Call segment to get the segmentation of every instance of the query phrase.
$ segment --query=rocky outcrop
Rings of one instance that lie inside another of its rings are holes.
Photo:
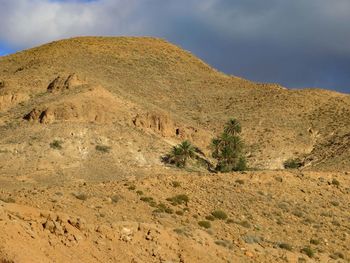
[[[98,87],[89,87],[83,92],[76,94],[68,94],[55,101],[46,104],[40,105],[36,107],[23,117],[26,121],[37,122],[44,124],[48,124],[57,121],[76,121],[85,122],[106,123],[110,123],[124,115],[123,102],[121,101],[108,91],[101,87],[97,86]]]
[[[29,97],[27,94],[23,93],[10,93],[12,94],[8,94],[0,96],[0,111],[6,110],[12,107],[17,105],[19,103],[25,101],[29,99]]]
[[[143,114],[138,114],[134,117],[132,121],[134,126],[146,132],[154,133],[163,137],[168,138],[176,138],[182,140],[186,139],[196,143],[197,146],[202,147],[206,147],[210,144],[211,133],[208,132],[199,128],[192,127],[185,124],[173,121],[169,114],[160,111],[158,112],[151,112]]]
[[[154,112],[150,113],[142,114],[138,114],[133,118],[133,123],[135,126],[148,131],[152,131],[164,137],[170,137],[174,136],[179,135],[180,129],[175,124],[169,116],[168,114],[164,113],[159,113]]]
[[[81,80],[76,74],[72,74],[67,77],[65,77],[59,76],[52,81],[48,86],[47,90],[52,93],[61,92],[65,90],[74,89],[72,88],[78,87],[82,85],[87,84],[84,80]]]

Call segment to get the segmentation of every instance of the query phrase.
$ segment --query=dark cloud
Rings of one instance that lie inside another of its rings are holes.
[[[79,35],[150,35],[163,37],[191,51],[215,67],[227,73],[241,76],[257,81],[278,82],[288,87],[322,87],[350,93],[350,7],[349,0],[296,0],[290,1],[282,0],[179,0],[175,1],[157,0],[113,0],[81,1],[14,0],[12,1],[0,0],[2,23],[0,30],[0,43],[9,43],[13,49],[21,49],[63,37]]]

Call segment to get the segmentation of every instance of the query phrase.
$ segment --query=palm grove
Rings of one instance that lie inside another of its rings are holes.
[[[215,171],[225,172],[236,171],[242,171],[247,169],[246,160],[243,153],[244,144],[240,136],[241,130],[241,124],[235,119],[230,119],[225,125],[222,133],[217,137],[212,139],[210,147],[212,157],[216,159],[216,165],[211,164],[210,162],[201,158],[202,152],[188,141],[184,141],[178,145],[173,147],[170,153],[166,155],[163,159],[166,162],[177,166],[178,167],[186,167],[186,166],[190,160],[195,160],[206,164],[208,168],[214,167]]]

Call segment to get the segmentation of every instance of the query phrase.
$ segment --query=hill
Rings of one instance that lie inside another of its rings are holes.
[[[118,125],[124,128],[135,124],[139,130],[150,130],[162,139],[163,144],[175,143],[184,138],[189,138],[196,144],[206,150],[211,137],[219,132],[225,121],[232,116],[240,120],[244,128],[243,135],[249,149],[249,160],[252,167],[273,169],[281,168],[284,161],[290,158],[303,157],[320,148],[328,140],[333,141],[345,137],[349,130],[350,96],[330,91],[313,89],[299,90],[288,90],[276,84],[260,84],[220,73],[189,53],[163,40],[150,38],[92,38],[87,37],[63,40],[1,58],[0,63],[0,78],[2,85],[0,98],[1,120],[4,128],[11,126],[11,136],[15,125],[22,131],[36,128],[23,121],[23,116],[38,107],[46,108],[55,101],[56,115],[62,115],[72,104],[66,105],[64,101],[73,99],[79,104],[85,105],[96,104],[93,109],[80,109],[80,113],[69,113],[70,117],[66,116],[59,117],[51,125],[75,126],[77,120],[84,125],[94,125],[99,122],[79,115],[91,115],[107,114],[109,107],[114,113],[106,122],[111,124],[118,119]],[[85,84],[76,82],[77,89],[66,87],[64,92],[49,92],[48,87],[52,81],[60,77],[62,83],[72,76],[83,79]],[[350,167],[346,153],[338,152],[336,162],[328,155],[323,162],[328,167]],[[100,86],[100,92],[107,95],[99,101],[94,95],[84,96],[87,88]],[[160,122],[161,132],[154,123],[150,126],[150,122]],[[61,98],[63,105],[57,106],[57,97]],[[318,162],[312,162],[312,166],[318,168]],[[100,113],[93,112],[101,106]],[[90,102],[85,101],[84,97],[90,97]],[[79,118],[70,119],[78,114]],[[105,99],[107,105],[102,105]]]

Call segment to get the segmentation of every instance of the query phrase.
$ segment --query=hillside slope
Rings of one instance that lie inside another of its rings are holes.
[[[275,84],[260,84],[220,73],[189,53],[163,40],[151,38],[84,37],[63,40],[0,58],[0,87],[1,161],[4,171],[10,172],[16,162],[24,170],[29,169],[33,170],[58,171],[73,169],[89,169],[102,161],[117,170],[123,169],[126,164],[145,167],[159,164],[159,156],[167,152],[170,146],[186,138],[192,141],[207,153],[210,139],[221,131],[223,125],[229,117],[235,117],[242,122],[243,136],[246,141],[250,166],[257,168],[280,169],[286,159],[307,156],[311,153],[324,156],[321,166],[318,162],[309,162],[309,167],[316,169],[349,169],[348,147],[338,147],[337,157],[325,153],[333,142],[348,143],[340,139],[350,130],[350,96],[325,90],[289,90]],[[64,144],[62,151],[55,151],[50,145],[54,139]],[[94,150],[99,145],[109,147],[110,153],[106,155]]]

